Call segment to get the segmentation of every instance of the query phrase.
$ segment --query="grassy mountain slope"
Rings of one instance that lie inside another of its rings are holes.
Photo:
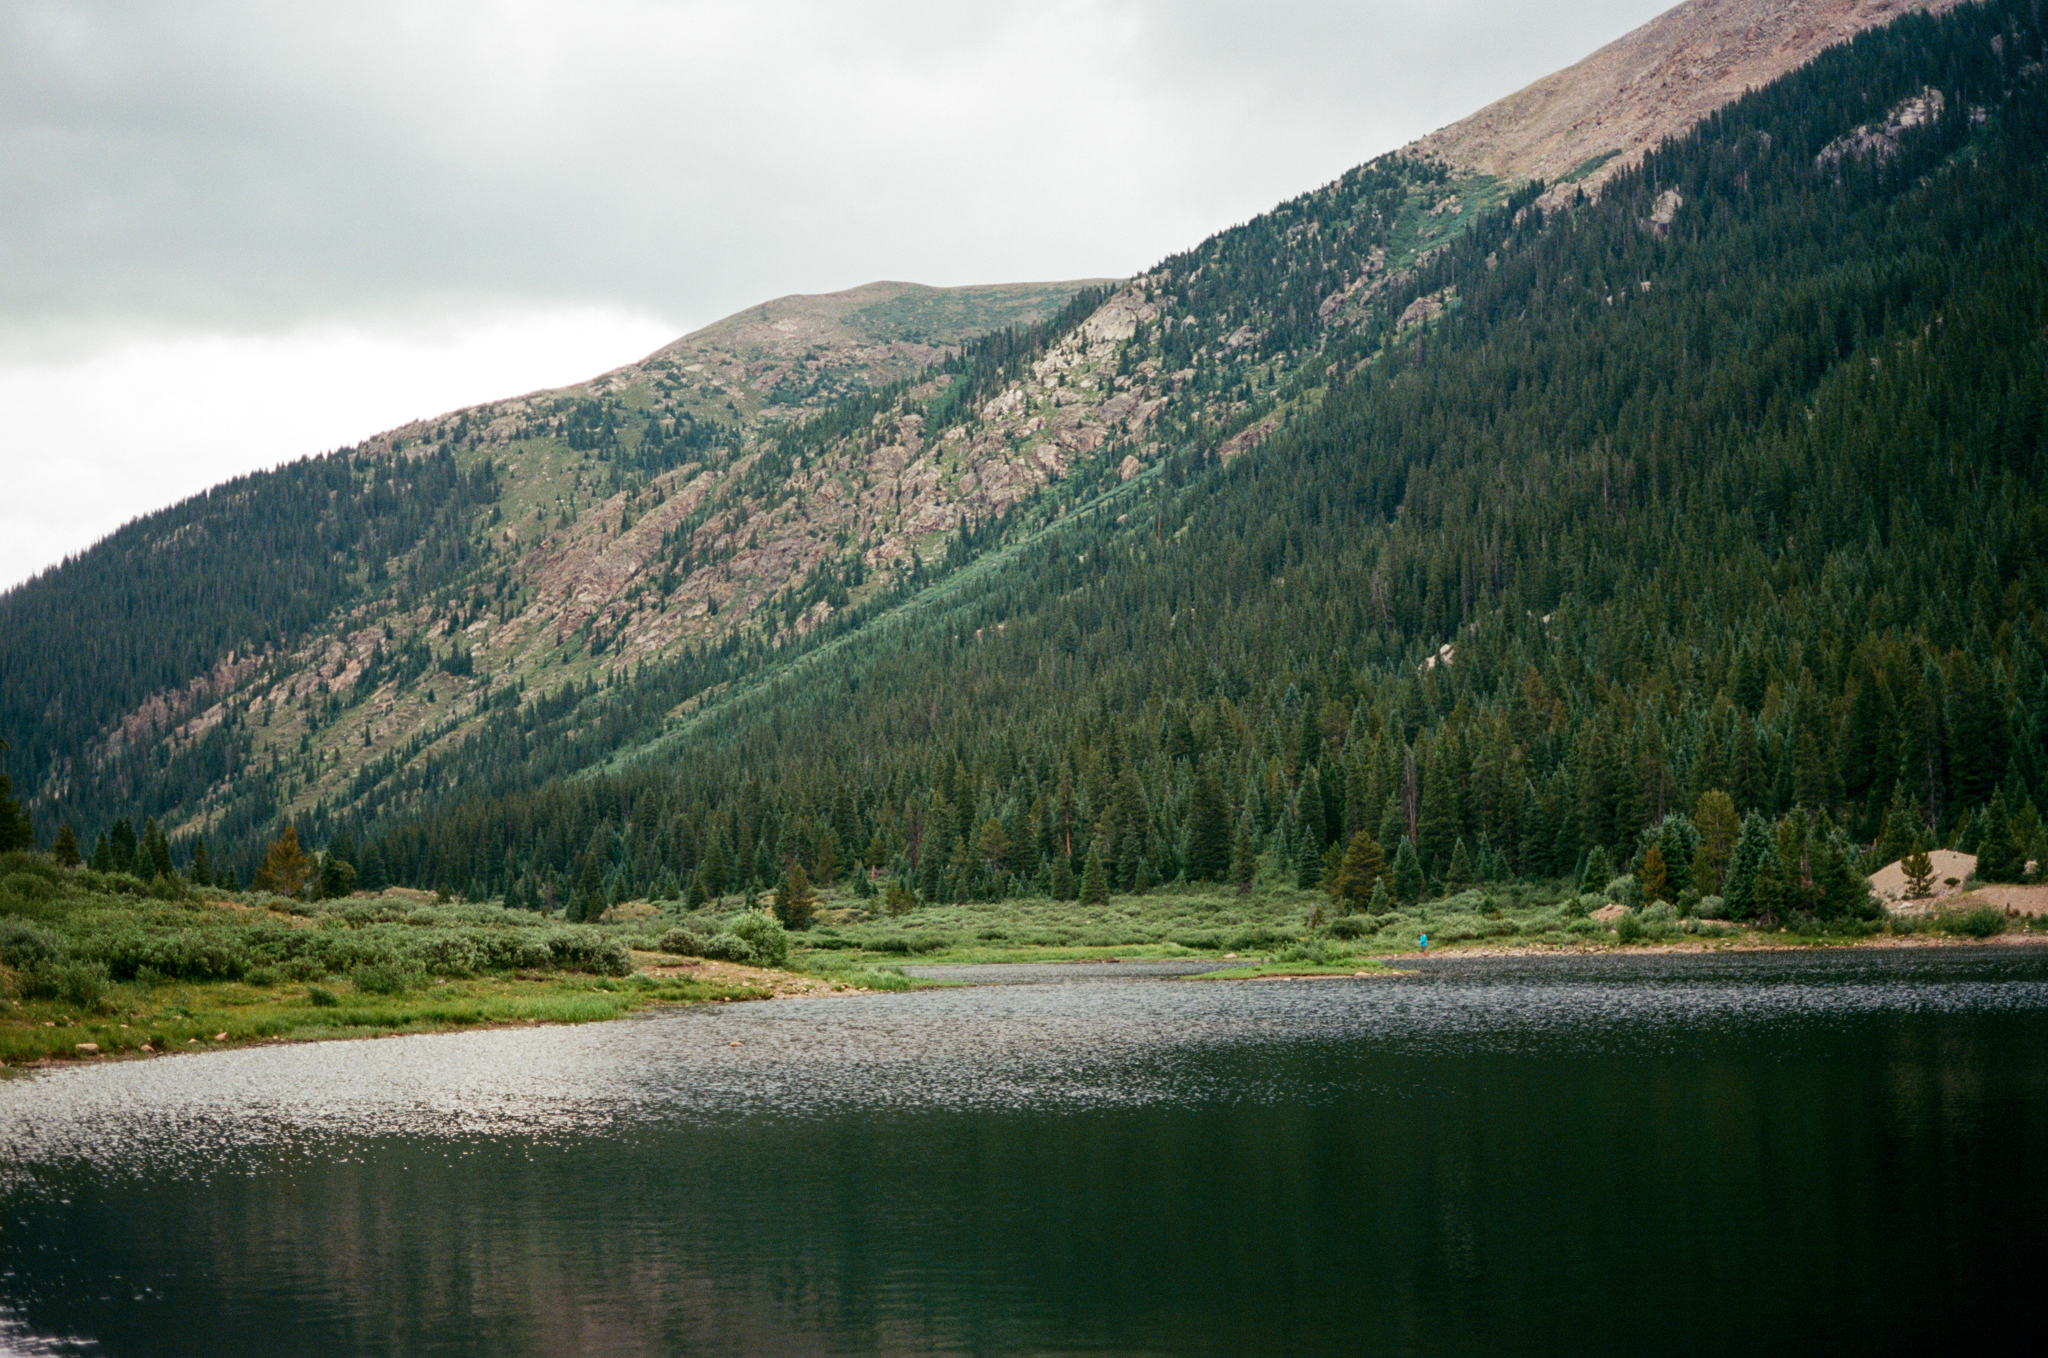
[[[956,349],[962,337],[1041,320],[1068,302],[1082,283],[939,289],[885,282],[824,297],[785,297],[685,337],[642,361],[579,386],[488,404],[402,427],[343,451],[238,479],[144,519],[0,598],[0,719],[14,749],[1,756],[17,787],[31,793],[46,841],[60,818],[90,833],[119,815],[160,816],[175,830],[223,826],[231,836],[308,806],[367,762],[431,748],[481,707],[486,696],[526,684],[560,687],[623,662],[614,642],[621,616],[663,617],[638,651],[744,624],[752,604],[807,567],[803,553],[774,545],[702,586],[687,607],[669,604],[678,552],[669,550],[656,567],[670,586],[638,610],[618,597],[647,575],[649,560],[681,538],[683,552],[708,560],[717,531],[692,539],[683,519],[744,518],[754,497],[729,485],[780,432],[847,397],[902,381]]]
[[[213,555],[198,547],[235,520],[209,519],[272,484],[254,478],[219,506],[182,506],[107,544],[102,580],[151,579],[141,562],[168,584],[88,587],[72,567],[0,599],[0,636],[39,638],[0,653],[0,692],[23,694],[9,768],[32,790],[46,840],[60,818],[90,835],[116,814],[161,816],[177,835],[204,830],[237,862],[285,817],[316,839],[367,832],[498,792],[575,799],[582,791],[532,792],[562,775],[636,760],[689,760],[700,849],[704,816],[735,814],[737,787],[773,768],[778,808],[820,804],[845,769],[889,766],[884,786],[864,781],[858,827],[869,842],[877,807],[901,825],[905,786],[961,804],[996,804],[931,782],[930,749],[901,741],[949,732],[961,767],[972,733],[1006,723],[1013,749],[1071,726],[1116,690],[1136,705],[1189,704],[1230,675],[1234,703],[1263,683],[1246,659],[1317,640],[1315,663],[1280,664],[1295,692],[1259,720],[1298,732],[1338,707],[1347,739],[1373,673],[1411,675],[1482,600],[1516,545],[1535,570],[1566,576],[1589,567],[1532,563],[1555,540],[1544,509],[1535,528],[1472,547],[1473,512],[1443,519],[1460,557],[1407,536],[1359,570],[1382,519],[1419,522],[1439,449],[1425,439],[1371,460],[1369,484],[1306,477],[1292,506],[1250,505],[1233,488],[1264,467],[1294,477],[1311,427],[1370,389],[1368,373],[1412,362],[1415,373],[1437,368],[1439,344],[1518,309],[1550,316],[1560,278],[1542,278],[1519,300],[1496,295],[1504,261],[1536,239],[1568,238],[1586,209],[1530,215],[1540,185],[1460,167],[1452,155],[1385,157],[1101,294],[1072,288],[921,290],[885,283],[824,299],[783,299],[713,327],[583,388],[507,401],[397,430],[277,483],[317,487],[290,511],[321,532],[279,533],[269,585],[308,575],[316,585],[255,609],[272,627],[219,624],[205,611]],[[493,850],[459,870],[406,848],[413,877],[500,885],[565,871],[588,837]],[[1043,670],[1049,645],[1072,660],[1086,638],[1132,652],[1105,671],[1072,666],[1063,687],[984,690],[952,668],[961,637],[1018,672]],[[1299,528],[1284,576],[1318,581],[1319,612],[1283,608],[1243,579],[1243,553],[1278,524],[1316,524],[1315,551]],[[1145,863],[1168,877],[1184,867],[1189,784],[1147,764]],[[1636,247],[1675,248],[1696,213],[1654,180],[1627,180],[1629,202],[1602,205]],[[1806,86],[1818,100],[1798,127],[1817,146],[1860,122],[1883,121],[1897,83]],[[114,700],[56,674],[70,650],[66,618],[84,611],[128,648],[99,661],[121,673]],[[606,879],[629,886],[688,877],[696,860],[606,849]],[[422,501],[408,476],[469,477],[430,523],[377,518],[392,496]],[[1634,257],[1550,260],[1589,298],[1590,268],[1616,298],[1644,265]],[[1488,382],[1529,380],[1519,369],[1465,387],[1462,410],[1417,416],[1428,431],[1487,418]],[[1625,507],[1642,493],[1610,429],[1598,479]],[[1217,495],[1240,518],[1190,556],[1195,508]],[[1589,456],[1574,442],[1600,422],[1528,428],[1561,459]],[[1285,775],[1320,762],[1305,740],[1268,742]],[[750,873],[759,835],[724,826],[726,853]],[[1237,816],[1252,804],[1242,770],[1215,770]],[[1546,374],[1573,342],[1519,340]],[[1211,653],[1201,662],[1166,661],[1198,635]],[[1816,380],[1829,363],[1815,352],[1786,389]],[[1013,830],[1039,795],[1007,794]],[[207,625],[179,629],[167,598]],[[1078,753],[1064,757],[1069,781],[1086,781]],[[867,704],[908,703],[917,721]]]
[[[1333,193],[1228,234],[1118,294],[1210,339],[1184,353],[1180,325],[1142,323],[1116,360],[1128,375],[1185,373],[1209,404],[1159,407],[1141,469],[990,524],[957,551],[963,565],[867,626],[663,720],[656,744],[619,740],[613,771],[457,806],[379,837],[381,869],[427,885],[602,898],[770,883],[791,860],[828,879],[861,856],[933,899],[1069,890],[1093,857],[1115,889],[1224,876],[1249,855],[1318,875],[1355,831],[1410,844],[1429,880],[1592,872],[1659,852],[1659,871],[1771,911],[1841,909],[1856,841],[2039,834],[2030,804],[2048,793],[2048,155],[2042,36],[2029,6],[2009,3],[1900,22],[1754,94],[1611,181],[1598,204],[1487,214],[1372,301],[1319,392],[1283,387],[1269,409],[1293,413],[1259,446],[1222,456],[1259,406],[1260,345],[1284,326],[1286,287],[1231,288],[1263,260],[1247,243],[1330,236],[1356,203]],[[486,783],[483,749],[451,778]]]

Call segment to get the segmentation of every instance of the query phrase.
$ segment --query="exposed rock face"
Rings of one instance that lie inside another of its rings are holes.
[[[1869,159],[1881,164],[1897,153],[1900,136],[1907,130],[1938,121],[1944,112],[1945,97],[1940,90],[1926,86],[1918,96],[1903,101],[1892,109],[1884,123],[1861,125],[1848,134],[1830,143],[1816,156],[1816,164],[1823,169],[1837,167],[1845,160]]]
[[[1544,179],[1561,195],[1580,187],[1592,193],[1611,175],[1636,163],[1647,150],[1736,98],[1804,64],[1821,50],[1913,11],[1943,12],[1959,0],[1689,0],[1578,62],[1410,145],[1408,152],[1435,157],[1455,166],[1509,179]],[[1610,157],[1569,186],[1561,182],[1602,155]]]

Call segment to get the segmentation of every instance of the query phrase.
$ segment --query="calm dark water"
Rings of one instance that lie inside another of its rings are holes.
[[[2048,955],[1989,949],[1820,956],[1432,960],[1410,979],[1193,984],[1126,968],[1052,969],[1031,983],[913,994],[701,1008],[608,1025],[245,1051],[84,1069],[0,1085],[0,1353],[187,1354],[1277,1354],[1892,1353],[1985,1344],[2033,1313],[2048,1248]]]

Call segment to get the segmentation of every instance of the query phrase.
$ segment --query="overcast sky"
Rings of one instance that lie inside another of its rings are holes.
[[[358,0],[334,7],[206,0],[0,0],[0,589],[24,579],[135,517],[240,472],[340,446],[419,415],[588,377],[759,300],[889,278],[941,285],[1128,274],[1566,65],[1666,8],[1669,0],[1564,0],[1542,7],[1496,0],[832,0],[578,0]]]

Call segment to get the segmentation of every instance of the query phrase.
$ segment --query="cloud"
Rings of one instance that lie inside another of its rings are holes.
[[[12,0],[0,8],[0,386],[17,421],[37,430],[33,459],[88,481],[138,437],[211,477],[199,448],[233,443],[235,469],[268,464],[376,431],[290,418],[251,424],[237,409],[236,366],[254,352],[313,409],[380,421],[505,392],[525,378],[432,396],[344,332],[414,355],[411,331],[429,317],[451,351],[486,353],[494,326],[536,335],[560,315],[620,319],[609,357],[578,356],[545,380],[566,383],[643,352],[648,317],[678,333],[773,296],[896,278],[940,284],[1128,274],[1549,72],[1650,17],[1659,0],[1591,0],[1541,8],[1484,0],[1031,0],[679,0],[359,0],[344,6],[284,6],[252,0]],[[62,403],[163,366],[184,374],[186,400],[160,389],[119,435]],[[110,474],[104,500],[132,516],[195,477],[135,479]],[[319,381],[361,392],[393,382],[390,402],[319,399]],[[46,521],[42,560],[90,541]]]
[[[706,319],[775,293],[843,286],[883,274],[947,282],[1127,272],[1573,59],[1657,8],[1619,0],[1542,11],[1481,0],[1229,3],[1218,0],[1055,0],[1051,3],[709,3],[362,0],[348,6],[18,0],[0,17],[0,320],[15,329],[98,324],[296,325],[310,314],[364,314],[425,299],[611,302]]]

